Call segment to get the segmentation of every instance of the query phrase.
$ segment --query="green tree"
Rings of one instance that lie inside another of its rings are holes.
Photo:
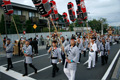
[[[27,20],[26,23],[26,27],[25,25],[26,29],[26,33],[34,33],[36,31],[33,29],[33,25],[31,25],[31,20]]]
[[[13,17],[17,27],[19,33],[22,33],[23,32],[22,25],[20,22],[20,19],[18,15],[13,15]],[[15,27],[14,22],[13,24],[13,19],[12,21],[9,29],[9,33],[12,34],[16,34],[17,33]]]
[[[101,26],[103,25],[104,33],[106,32],[107,26],[108,26],[107,21],[105,18],[102,18],[98,20],[95,19],[88,21],[89,26],[92,28],[93,31],[94,29],[98,32],[102,31],[101,30]]]

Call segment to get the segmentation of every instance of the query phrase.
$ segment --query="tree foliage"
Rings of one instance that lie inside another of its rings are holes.
[[[103,24],[103,29],[105,33],[108,26],[107,21],[105,18],[102,18],[98,20],[95,19],[88,21],[89,26],[93,29],[91,30],[97,30],[95,31],[100,32],[101,31],[101,27]]]
[[[88,27],[91,27],[93,31],[94,30],[97,30],[95,31],[100,32],[101,30],[101,26],[103,25],[104,34],[106,32],[108,32],[106,30],[108,26],[107,21],[105,18],[100,18],[99,20],[95,19],[91,20],[88,21]],[[71,23],[69,27],[71,31],[73,31],[74,25],[73,24],[75,24],[75,27],[87,27],[87,25],[86,21],[83,21],[82,25],[81,23],[80,25],[77,19],[76,20],[74,23]]]
[[[17,27],[18,32],[21,33],[23,32],[22,25],[20,22],[20,19],[18,15],[13,15],[14,20]],[[11,21],[11,25],[7,26],[9,31],[7,32],[10,34],[16,34],[17,33],[16,30],[13,20]],[[9,26],[10,26],[10,27],[9,28]]]

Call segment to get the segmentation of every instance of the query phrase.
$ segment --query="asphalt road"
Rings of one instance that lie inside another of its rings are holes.
[[[60,64],[58,64],[58,66],[60,69],[60,70],[57,74],[55,78],[50,77],[52,76],[52,67],[50,63],[49,55],[47,55],[47,51],[44,49],[42,50],[40,50],[39,53],[40,55],[39,56],[35,56],[35,58],[33,60],[33,65],[38,69],[38,73],[36,74],[31,74],[35,71],[28,66],[28,71],[29,77],[34,78],[32,79],[43,80],[67,80],[67,78],[64,73],[63,70],[63,66],[60,62]],[[88,54],[87,57],[84,58],[82,54],[82,57],[81,62],[82,63],[78,64],[76,75],[76,80],[101,80],[101,79],[105,73],[113,59],[120,48],[120,44],[116,44],[112,46],[111,47],[110,53],[109,57],[108,64],[107,64],[103,66],[101,66],[101,60],[99,56],[98,61],[96,64],[95,68],[90,69],[92,70],[87,70],[87,65],[83,65],[83,63],[87,61],[88,57]],[[12,70],[21,74],[24,74],[24,64],[22,60],[25,58],[23,57],[14,56],[12,59],[14,68]],[[17,80],[12,77],[0,72],[0,80]],[[3,57],[1,58],[0,59],[0,66],[2,66],[6,68],[6,59],[7,58]],[[18,62],[15,61],[20,61]],[[14,72],[13,74],[15,75]],[[22,78],[22,75],[21,76]]]

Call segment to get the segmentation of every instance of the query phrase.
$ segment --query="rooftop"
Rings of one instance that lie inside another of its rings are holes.
[[[13,6],[14,7],[25,8],[23,9],[35,10],[35,11],[38,10],[34,7],[30,6],[17,3],[11,2]]]

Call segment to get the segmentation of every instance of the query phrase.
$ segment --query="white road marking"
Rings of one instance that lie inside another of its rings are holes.
[[[5,72],[6,68],[2,66],[0,66],[0,72],[1,72],[11,77],[16,79],[17,80],[37,80],[27,76],[23,77],[22,74],[14,71],[12,70],[6,71]]]
[[[47,69],[52,67],[52,65],[48,66],[37,71],[37,73],[41,72]],[[31,72],[28,76],[34,75],[34,71],[32,74]],[[59,62],[56,64],[61,64]]]
[[[114,45],[118,43],[114,42],[113,45]]]
[[[33,58],[33,59],[41,57],[48,55],[49,54],[45,54],[41,55],[38,56],[34,57]],[[11,64],[15,64],[23,61],[25,60],[18,60],[20,61],[16,61]],[[2,66],[6,66],[8,64],[3,64],[5,65],[0,65]]]
[[[83,64],[84,65],[88,63],[88,60]]]
[[[120,53],[120,48],[113,60],[109,67],[104,75],[101,80],[106,80],[114,64],[116,60]]]

